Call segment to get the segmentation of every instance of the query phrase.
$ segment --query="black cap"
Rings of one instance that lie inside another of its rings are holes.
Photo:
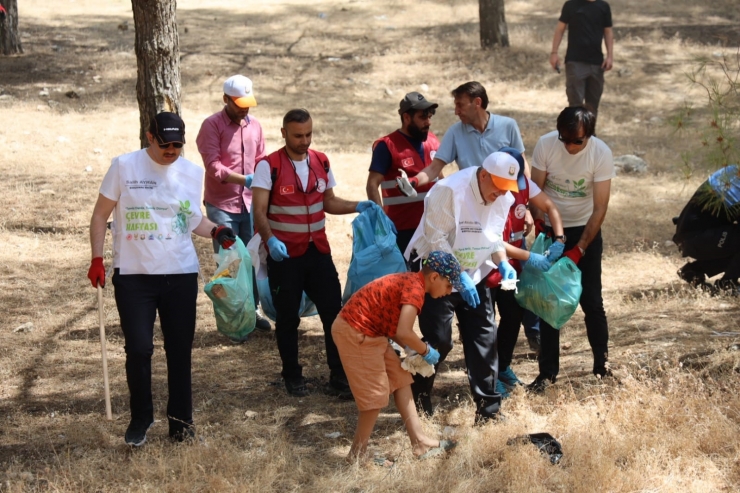
[[[411,110],[424,110],[437,108],[438,104],[427,101],[422,94],[416,92],[412,92],[407,94],[400,103],[399,114],[405,113]]]
[[[177,114],[169,112],[161,112],[153,119],[150,125],[150,131],[160,144],[164,144],[174,142],[185,143],[185,125],[183,121]]]

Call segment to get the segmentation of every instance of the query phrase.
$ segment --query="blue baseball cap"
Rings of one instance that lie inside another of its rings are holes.
[[[428,267],[449,280],[455,290],[460,291],[464,289],[460,278],[461,274],[461,267],[456,257],[452,254],[441,251],[432,251],[429,255],[426,260],[424,260],[423,265]]]

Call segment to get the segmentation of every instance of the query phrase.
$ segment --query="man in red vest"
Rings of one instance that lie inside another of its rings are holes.
[[[397,243],[400,251],[404,252],[420,221],[424,210],[424,198],[435,182],[417,187],[415,196],[407,197],[398,190],[396,179],[404,173],[409,177],[413,177],[431,163],[439,146],[438,138],[429,131],[432,117],[438,105],[428,101],[418,92],[407,93],[401,103],[398,111],[402,124],[401,128],[375,141],[366,189],[368,199],[383,206],[385,212],[395,225],[397,230]],[[378,190],[379,186],[382,192],[382,201]]]
[[[327,156],[320,152],[309,149],[312,137],[312,118],[306,109],[292,109],[285,115],[281,131],[286,145],[257,164],[252,184],[253,206],[256,227],[269,254],[267,261],[268,280],[276,313],[275,331],[278,348],[282,362],[282,374],[288,393],[293,396],[302,397],[309,394],[298,358],[298,327],[300,323],[299,310],[303,292],[314,302],[322,322],[325,338],[327,361],[330,370],[329,393],[349,400],[352,396],[338,352],[331,335],[331,327],[341,308],[341,288],[338,274],[332,259],[325,229],[325,214],[350,214],[379,206],[371,201],[348,201],[335,196],[333,189],[336,184]]]

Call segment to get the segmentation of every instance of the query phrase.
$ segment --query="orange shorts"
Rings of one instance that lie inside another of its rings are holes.
[[[389,395],[400,388],[411,385],[413,381],[412,375],[401,367],[401,361],[386,337],[370,337],[358,331],[349,325],[341,316],[337,316],[332,327],[332,337],[339,352],[340,358],[359,411],[364,411],[385,408],[389,403]]]

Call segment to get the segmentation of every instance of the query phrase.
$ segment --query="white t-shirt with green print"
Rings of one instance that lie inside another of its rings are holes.
[[[542,190],[552,199],[559,211],[565,228],[583,226],[588,222],[593,210],[593,183],[610,180],[616,176],[612,153],[608,146],[596,137],[591,137],[584,148],[574,156],[568,153],[563,143],[558,140],[558,131],[553,131],[541,137],[535,147],[532,159],[532,167],[546,172],[546,179]]]

